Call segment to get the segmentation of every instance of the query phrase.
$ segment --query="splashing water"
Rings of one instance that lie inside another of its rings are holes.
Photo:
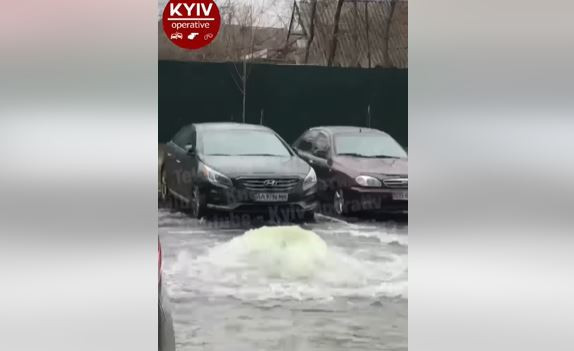
[[[210,258],[222,263],[240,266],[248,270],[253,270],[262,275],[271,278],[284,278],[288,279],[310,277],[319,269],[324,266],[327,255],[327,246],[321,238],[311,231],[305,230],[297,226],[289,226],[287,227],[265,227],[248,231],[243,235],[232,240],[227,244],[212,251]]]
[[[173,286],[172,295],[176,298],[190,298],[200,296],[227,296],[245,300],[290,299],[332,299],[336,297],[361,297],[374,298],[382,296],[407,298],[407,263],[405,257],[389,252],[377,252],[375,257],[355,257],[335,248],[330,248],[322,238],[312,231],[296,226],[279,226],[254,229],[212,248],[204,255],[193,258],[186,251],[182,251],[168,274],[185,275],[186,280],[176,279],[178,286]]]

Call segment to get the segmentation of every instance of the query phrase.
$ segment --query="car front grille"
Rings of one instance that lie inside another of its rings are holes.
[[[385,187],[389,188],[398,189],[408,189],[408,178],[387,178],[382,180]]]
[[[293,190],[297,186],[300,181],[300,178],[240,178],[236,181],[244,188],[248,190],[276,192],[287,192]]]

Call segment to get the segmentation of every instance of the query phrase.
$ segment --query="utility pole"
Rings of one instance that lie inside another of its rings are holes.
[[[243,105],[242,118],[244,124],[246,121],[246,104],[247,86],[246,81],[247,83],[247,58],[244,54],[243,61],[243,77],[242,81],[243,85]],[[249,51],[250,49],[249,57],[253,60],[254,44],[254,33],[253,22],[254,24],[253,15],[253,4],[250,8],[250,13],[251,35],[250,44]]]
[[[246,120],[245,112],[246,110],[246,92],[247,94],[246,87],[246,82],[247,78],[246,71],[246,60],[244,57],[243,64],[243,77],[242,81],[243,85],[243,93],[242,120],[244,124]]]
[[[367,127],[370,128],[371,126],[371,108],[370,103],[367,108]]]

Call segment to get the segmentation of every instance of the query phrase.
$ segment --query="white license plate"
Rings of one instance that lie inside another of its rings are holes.
[[[257,193],[253,194],[253,196],[254,201],[267,202],[286,202],[288,199],[288,194],[286,193]]]
[[[396,192],[392,194],[393,201],[394,200],[403,200],[407,201],[408,199],[408,193],[407,191],[404,191],[400,192]]]

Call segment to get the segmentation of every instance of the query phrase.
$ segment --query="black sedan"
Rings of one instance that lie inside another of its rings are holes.
[[[295,219],[311,219],[318,204],[315,197],[317,180],[314,170],[292,150],[288,144],[272,130],[264,126],[234,123],[199,123],[183,127],[166,146],[164,159],[160,169],[160,195],[163,200],[169,201],[171,197],[183,203],[195,218],[203,217],[208,211],[222,211],[240,213],[267,213],[284,220]]]
[[[319,187],[319,194],[323,200],[331,204],[337,214],[341,215],[353,212],[408,213],[408,161],[406,151],[389,135],[379,130],[359,127],[340,127],[328,126],[312,128],[303,133],[296,141],[293,146],[297,153],[314,167],[318,177]]]

